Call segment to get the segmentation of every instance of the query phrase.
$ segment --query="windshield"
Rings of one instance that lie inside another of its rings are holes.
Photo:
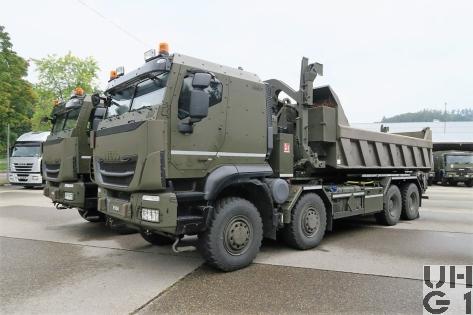
[[[449,164],[473,164],[473,155],[447,155],[446,160],[448,165]]]
[[[111,104],[107,111],[106,117],[110,117],[120,115],[131,110],[137,110],[141,108],[159,105],[162,103],[164,97],[166,84],[167,83],[168,73],[166,72],[149,79],[142,81],[136,85],[128,87],[127,88],[110,94],[111,100]]]
[[[12,157],[37,157],[41,156],[40,144],[38,143],[30,143],[26,144],[18,143],[14,146],[12,153]]]
[[[55,115],[56,120],[53,127],[52,132],[53,134],[58,132],[60,131],[73,129],[76,126],[78,117],[80,112],[80,108],[75,108],[60,114]]]

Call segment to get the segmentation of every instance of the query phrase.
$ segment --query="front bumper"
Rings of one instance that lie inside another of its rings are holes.
[[[77,182],[67,183],[61,183],[57,186],[48,181],[45,186],[42,194],[50,198],[55,203],[57,203],[69,208],[92,209],[97,209],[97,186],[92,183]]]
[[[132,193],[128,199],[123,199],[107,196],[107,191],[101,187],[99,192],[98,201],[98,210],[103,213],[114,218],[121,220],[130,225],[143,229],[171,234],[176,234],[178,205],[175,193],[164,192],[159,194],[153,194],[153,198],[147,198],[153,200],[143,200],[143,195],[150,196],[150,194],[144,193]],[[150,210],[159,212],[159,220],[156,222],[147,221],[142,219],[142,213],[143,209]]]
[[[452,173],[447,173],[446,176],[447,179],[452,182],[465,182],[471,180],[473,180],[473,173],[464,174]]]
[[[32,186],[39,186],[43,184],[43,179],[41,175],[41,173],[22,173],[10,172],[8,176],[9,183],[13,185]]]

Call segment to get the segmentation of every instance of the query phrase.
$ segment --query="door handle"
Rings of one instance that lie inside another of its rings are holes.
[[[213,160],[213,158],[207,157],[203,157],[196,159],[200,162],[209,162]]]

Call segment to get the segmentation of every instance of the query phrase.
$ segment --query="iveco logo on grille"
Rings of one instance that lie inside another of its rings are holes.
[[[113,160],[115,161],[120,159],[120,157],[118,153],[116,153],[118,152],[108,151],[105,156],[105,159],[110,161]]]

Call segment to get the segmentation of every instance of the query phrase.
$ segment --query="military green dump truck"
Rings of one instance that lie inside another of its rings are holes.
[[[123,220],[139,228],[143,237],[154,245],[174,242],[173,248],[179,251],[181,238],[186,235],[198,235],[200,253],[210,265],[225,271],[235,270],[251,263],[259,251],[263,237],[274,239],[280,234],[289,246],[299,249],[313,248],[320,243],[326,231],[332,229],[334,220],[351,216],[375,214],[378,221],[386,225],[395,225],[401,218],[412,220],[418,218],[421,199],[427,186],[426,172],[431,168],[431,133],[429,129],[401,135],[373,132],[351,128],[336,94],[329,86],[313,88],[314,79],[322,73],[322,65],[302,60],[299,90],[294,90],[280,80],[262,81],[256,74],[176,53],[162,51],[158,54],[147,53],[146,63],[142,67],[110,79],[106,92],[107,115],[93,135],[95,179],[99,186],[98,209],[105,214]],[[282,99],[283,91],[290,99]]]
[[[86,220],[92,222],[104,221],[104,215],[97,211],[97,186],[91,180],[92,152],[89,142],[89,131],[97,127],[98,123],[103,117],[106,109],[102,106],[93,106],[90,96],[85,96],[82,90],[78,88],[67,102],[58,103],[53,109],[51,116],[52,128],[51,133],[43,144],[43,177],[47,180],[43,194],[51,199],[58,209],[77,208],[80,215]]]
[[[473,187],[473,152],[467,151],[461,151],[450,150],[446,151],[437,151],[433,153],[434,163],[434,172],[433,176],[430,180],[434,183],[456,185],[460,182],[462,182],[469,187]]]

